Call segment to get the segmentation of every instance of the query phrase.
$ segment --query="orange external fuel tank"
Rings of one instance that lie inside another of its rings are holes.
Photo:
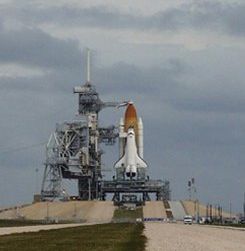
[[[129,103],[126,110],[124,118],[124,131],[127,132],[129,128],[133,128],[134,130],[136,140],[137,146],[138,144],[138,122],[137,113],[134,105],[132,104],[134,103]]]

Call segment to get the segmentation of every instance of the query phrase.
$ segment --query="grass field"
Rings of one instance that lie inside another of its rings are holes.
[[[119,224],[106,224],[63,229],[56,230],[42,231],[35,233],[14,234],[6,236],[0,236],[0,250],[29,251],[56,251],[54,250],[63,251],[92,251],[142,251],[145,249],[146,238],[143,234],[144,224],[117,223]]]
[[[114,213],[113,218],[114,221],[119,220],[119,221],[122,220],[134,220],[138,218],[142,218],[143,216],[143,208],[141,207],[137,208],[135,209],[137,210],[130,210],[121,208],[115,209]]]

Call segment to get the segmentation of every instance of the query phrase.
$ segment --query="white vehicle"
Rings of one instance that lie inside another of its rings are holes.
[[[184,224],[189,224],[190,226],[193,222],[193,219],[191,215],[187,215],[185,216],[183,222],[184,220]]]

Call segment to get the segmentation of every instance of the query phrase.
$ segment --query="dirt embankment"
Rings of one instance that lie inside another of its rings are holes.
[[[207,209],[206,205],[204,205],[200,203],[199,204],[194,202],[195,201],[188,200],[184,200],[186,201],[181,201],[188,215],[196,216],[196,211],[199,211],[199,215],[205,217],[207,213]],[[214,207],[212,207],[211,213],[213,217],[216,216],[218,216],[218,209]],[[222,216],[226,218],[229,218],[230,216],[230,214],[226,212],[222,212]],[[210,216],[210,210],[209,208],[208,213]],[[233,217],[233,214],[232,215]]]
[[[68,202],[41,202],[20,208],[11,209],[0,213],[0,219],[14,219],[23,218],[33,220],[41,220],[49,218],[60,220],[82,220],[88,222],[106,222],[111,221],[114,211],[114,206],[112,202],[108,201],[72,201]]]

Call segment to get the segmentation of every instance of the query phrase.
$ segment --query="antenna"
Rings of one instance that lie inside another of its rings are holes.
[[[243,211],[243,215],[245,221],[245,191],[244,194],[244,198]]]
[[[87,81],[89,84],[90,80],[90,50],[88,47],[87,52]]]

